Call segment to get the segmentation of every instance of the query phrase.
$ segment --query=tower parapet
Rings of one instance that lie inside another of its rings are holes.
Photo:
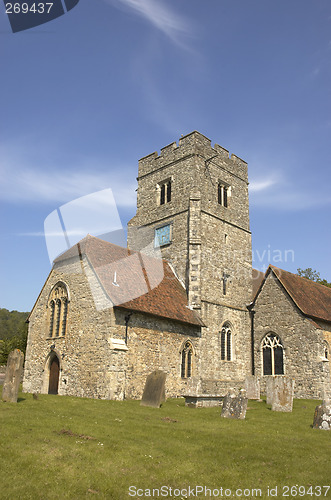
[[[196,155],[204,159],[208,162],[215,162],[220,161],[224,163],[224,167],[236,175],[238,175],[247,181],[247,163],[236,155],[232,154],[231,158],[228,150],[217,144],[212,147],[211,140],[199,132],[195,131],[181,137],[178,142],[173,142],[161,149],[160,154],[156,151],[144,157],[139,160],[138,179],[162,169],[166,166],[192,156]]]

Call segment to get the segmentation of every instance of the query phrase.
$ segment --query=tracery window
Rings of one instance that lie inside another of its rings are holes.
[[[265,337],[262,344],[263,358],[263,375],[280,375],[284,374],[284,363],[283,346],[281,340],[277,335],[273,333],[268,333]]]
[[[53,288],[50,294],[48,302],[48,333],[49,337],[54,337],[65,336],[67,323],[68,305],[69,298],[67,288],[65,284],[59,281]]]
[[[193,347],[190,341],[186,341],[188,342],[185,342],[184,346],[181,352],[181,377],[183,378],[187,378],[191,377],[192,373],[193,348]]]
[[[225,360],[230,361],[232,360],[232,333],[230,325],[225,324],[222,328],[221,331],[221,360]]]

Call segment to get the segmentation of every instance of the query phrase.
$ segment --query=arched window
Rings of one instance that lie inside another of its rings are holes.
[[[53,288],[50,294],[48,302],[48,331],[49,337],[54,337],[65,336],[67,323],[68,305],[69,300],[67,287],[64,283],[58,282]]]
[[[327,342],[325,340],[323,343],[323,352],[324,358],[325,360],[329,360],[329,346]]]
[[[225,360],[230,361],[232,360],[232,333],[230,325],[226,324],[222,327],[221,332],[221,360]]]
[[[49,337],[52,337],[53,333],[54,321],[55,303],[54,300],[51,300],[49,304]]]
[[[193,347],[190,341],[186,341],[182,349],[181,354],[181,377],[183,378],[187,378],[191,377],[192,373],[193,348]]]
[[[280,339],[277,335],[273,333],[268,333],[265,337],[262,344],[263,358],[263,375],[280,375],[284,374],[284,365],[283,346]]]

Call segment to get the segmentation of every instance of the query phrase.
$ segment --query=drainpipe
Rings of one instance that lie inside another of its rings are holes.
[[[249,310],[251,322],[251,359],[252,375],[255,375],[255,361],[254,352],[255,350],[254,345],[255,347],[254,340],[254,321],[255,311],[249,307]]]

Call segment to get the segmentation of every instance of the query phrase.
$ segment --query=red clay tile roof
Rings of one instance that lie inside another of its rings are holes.
[[[331,322],[331,288],[325,286],[291,273],[270,265],[267,271],[266,276],[271,270],[278,279],[302,313],[309,317],[327,322]]]
[[[253,301],[264,279],[265,275],[265,273],[252,268],[252,299]]]
[[[74,256],[85,255],[89,261],[99,280],[114,306],[150,314],[203,327],[203,323],[195,311],[188,308],[186,291],[180,283],[167,262],[150,257],[142,253],[133,251],[113,244],[89,235],[53,261],[55,265]]]

